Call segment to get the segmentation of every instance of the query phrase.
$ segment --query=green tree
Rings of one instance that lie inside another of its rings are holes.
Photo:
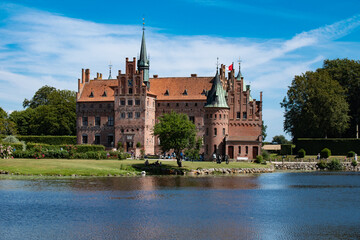
[[[16,133],[16,124],[12,121],[9,118],[7,112],[5,112],[0,106],[0,134],[9,135],[17,134]]]
[[[52,87],[44,86],[37,91],[32,99],[30,100],[25,99],[23,104],[26,109],[22,111],[15,111],[10,115],[10,119],[15,122],[18,129],[19,134],[24,135],[76,135],[76,94],[74,91],[66,90],[58,90]]]
[[[262,141],[264,141],[267,136],[266,129],[267,131],[267,125],[264,124],[264,121],[262,121],[262,134],[261,132],[262,136]]]
[[[358,92],[360,88],[360,60],[340,59],[335,59],[333,60],[325,60],[323,68],[325,70],[330,74],[331,78],[339,82],[341,86],[345,89],[346,99],[349,105],[350,126],[343,135],[343,137],[356,137],[356,125],[359,124],[360,118],[360,96]]]
[[[284,126],[284,130],[289,133],[291,133],[294,138],[303,137],[317,137],[338,136],[348,128],[349,116],[348,117],[349,106],[345,98],[345,91],[337,81],[333,80],[327,72],[319,68],[315,73],[310,71],[295,77],[287,92],[287,98],[286,96],[280,106],[285,109],[284,118],[285,116]]]
[[[286,136],[281,135],[277,135],[273,137],[272,142],[272,143],[285,144],[289,143],[289,141],[284,137]]]
[[[196,126],[189,120],[187,115],[183,114],[179,114],[174,112],[168,113],[170,114],[165,114],[159,118],[159,122],[155,124],[153,134],[160,139],[160,145],[161,149],[165,152],[169,151],[173,149],[176,155],[178,167],[182,167],[182,163],[180,157],[180,153],[185,149],[190,149],[195,147],[196,143]]]
[[[35,94],[31,100],[25,99],[23,102],[23,106],[24,108],[29,107],[34,109],[35,108],[39,106],[45,105],[49,104],[49,96],[52,92],[56,91],[56,88],[50,86],[44,85],[46,86],[41,87]]]

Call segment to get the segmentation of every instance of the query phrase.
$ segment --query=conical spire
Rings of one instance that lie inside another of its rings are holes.
[[[143,72],[143,81],[149,88],[149,61],[147,55],[145,38],[145,34],[144,21],[143,23],[143,30],[141,46],[140,52],[140,56],[137,63],[138,65],[138,70]]]
[[[241,60],[239,60],[239,70],[238,74],[236,78],[237,80],[241,80],[241,79],[243,76],[241,72]]]
[[[217,70],[215,77],[212,81],[212,87],[207,96],[207,102],[205,106],[206,107],[228,108],[229,108],[225,97],[226,97],[226,92],[223,88],[218,72]]]
[[[147,56],[146,46],[145,37],[145,32],[143,27],[142,41],[141,44],[140,55],[139,62],[138,66],[143,66],[141,67],[148,66],[149,66],[149,62]]]

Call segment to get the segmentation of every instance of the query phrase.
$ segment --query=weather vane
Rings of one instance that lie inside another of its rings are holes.
[[[217,64],[216,62],[217,69],[218,71],[219,63],[219,57],[217,57]]]
[[[143,28],[141,29],[145,30],[145,18],[143,17],[142,21],[143,19]]]
[[[107,79],[111,79],[112,78],[111,73],[111,69],[112,67],[111,60],[109,66],[108,64],[109,68],[109,78]]]

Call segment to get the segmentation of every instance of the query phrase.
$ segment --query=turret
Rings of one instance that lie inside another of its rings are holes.
[[[149,61],[147,55],[145,37],[145,29],[143,28],[142,42],[141,44],[140,55],[137,65],[138,63],[138,70],[143,73],[143,81],[149,88]]]
[[[225,139],[228,134],[229,118],[229,107],[226,100],[226,93],[220,80],[219,75],[217,71],[216,75],[212,81],[212,87],[207,96],[207,101],[205,105],[205,122],[204,120],[205,128],[205,160],[212,160],[212,156],[215,152],[218,155],[222,155],[226,154],[225,143]]]

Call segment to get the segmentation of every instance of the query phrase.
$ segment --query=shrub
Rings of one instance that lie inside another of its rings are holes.
[[[119,152],[118,155],[118,159],[120,160],[124,160],[131,157],[132,156],[128,153],[124,152]]]
[[[281,144],[281,148],[280,153],[282,155],[292,155],[292,151],[293,153],[292,149],[294,148],[294,145],[293,144]]]
[[[90,151],[85,153],[87,159],[95,159],[99,160],[102,159],[106,159],[107,157],[107,152],[105,151]]]
[[[351,165],[354,167],[356,167],[358,164],[356,160],[354,160],[356,159],[352,160]]]
[[[81,153],[91,152],[100,151],[105,151],[105,147],[102,145],[93,145],[87,144],[83,144],[81,145],[76,145],[76,152]]]
[[[123,143],[122,142],[118,142],[117,147],[117,148],[119,151],[123,151]]]
[[[325,160],[321,160],[316,164],[319,169],[323,169],[327,168],[327,162]]]
[[[13,152],[13,148],[10,146],[4,146],[0,144],[0,160],[1,158],[5,159],[5,158],[7,159],[12,157]]]
[[[263,156],[259,155],[257,156],[256,157],[256,158],[254,162],[260,164],[264,161],[263,158]]]
[[[306,155],[306,151],[304,149],[300,149],[298,152],[298,158],[304,158]]]
[[[330,157],[331,156],[331,152],[330,149],[326,148],[322,149],[324,150],[321,150],[320,154],[321,158],[325,158],[326,159]]]
[[[350,151],[347,153],[347,157],[351,157],[349,158],[355,157],[355,152],[354,151]]]
[[[140,148],[141,147],[141,143],[139,142],[137,142],[136,145],[137,148]]]
[[[342,170],[343,168],[339,160],[337,159],[333,159],[327,164],[327,168],[330,170],[336,170],[334,171]]]
[[[263,155],[261,155],[265,161],[268,161],[270,158],[270,153],[268,151],[264,150],[262,150],[261,154]]]
[[[77,136],[37,136],[32,135],[28,136],[17,136],[18,139],[24,141],[28,143],[29,142],[39,143],[53,145],[71,144],[75,145],[77,140],[76,137]]]
[[[21,141],[14,136],[10,135],[1,140],[4,142],[9,143],[21,143],[19,142]]]
[[[14,158],[34,158],[34,155],[33,151],[25,150],[27,151],[25,151],[18,150],[14,152],[13,155]]]

